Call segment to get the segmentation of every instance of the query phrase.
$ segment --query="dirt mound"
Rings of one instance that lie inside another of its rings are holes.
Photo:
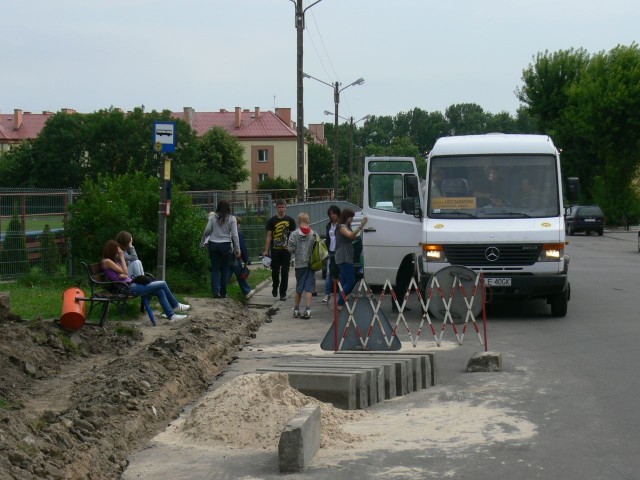
[[[11,316],[0,324],[0,478],[113,479],[125,469],[127,454],[141,447],[180,413],[184,406],[200,396],[266,318],[265,311],[252,309],[229,300],[193,299],[193,309],[187,320],[172,324],[164,320],[152,328],[146,318],[136,322],[109,322],[104,329],[88,326],[75,333],[67,333],[54,321],[23,322]]]

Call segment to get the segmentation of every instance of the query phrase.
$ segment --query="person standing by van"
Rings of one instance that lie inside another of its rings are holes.
[[[341,213],[336,231],[336,244],[335,261],[339,270],[339,276],[344,296],[348,296],[355,286],[356,280],[354,262],[354,251],[353,242],[359,233],[368,221],[367,216],[363,217],[361,223],[352,231],[351,224],[356,213],[350,208],[344,208]],[[338,301],[338,309],[341,310],[345,303],[343,296],[339,294]]]
[[[272,296],[277,297],[279,292],[281,302],[285,300],[288,286],[288,279],[291,260],[291,255],[287,248],[289,236],[292,232],[296,230],[296,224],[295,220],[286,214],[286,202],[283,198],[276,201],[277,214],[270,218],[266,224],[266,238],[263,256],[267,256],[271,257],[272,280]]]
[[[329,254],[329,260],[326,266],[327,271],[326,275],[325,290],[325,295],[322,301],[326,303],[329,301],[332,290],[334,276],[337,269],[335,262],[336,238],[336,231],[341,212],[340,208],[336,205],[330,205],[327,212],[329,219],[329,221],[326,226],[325,242],[327,246]]]

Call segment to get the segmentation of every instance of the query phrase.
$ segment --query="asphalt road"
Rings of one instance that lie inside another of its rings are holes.
[[[353,450],[319,452],[305,473],[287,475],[287,479],[358,479],[381,478],[402,479],[425,478],[442,479],[635,479],[640,478],[640,383],[637,379],[636,353],[640,344],[640,254],[637,250],[637,232],[607,231],[603,237],[578,235],[569,238],[571,297],[566,318],[551,318],[543,300],[488,306],[488,349],[503,354],[504,370],[496,373],[465,373],[466,361],[482,348],[475,333],[467,333],[462,346],[458,346],[450,329],[445,331],[443,347],[437,348],[427,330],[422,333],[417,349],[438,352],[439,385],[372,407],[373,420],[358,432],[375,434],[369,441]],[[276,453],[263,451],[202,449],[164,442],[160,436],[135,456],[123,479],[279,479]],[[291,319],[291,299],[276,303],[280,308],[271,324],[265,324],[221,382],[288,355],[307,355],[314,352],[327,331],[332,316],[320,305],[318,296],[310,321]],[[274,303],[269,286],[256,296],[256,302]],[[413,349],[406,335],[400,334],[404,349]]]

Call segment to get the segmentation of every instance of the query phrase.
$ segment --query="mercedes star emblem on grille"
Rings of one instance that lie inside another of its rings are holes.
[[[485,258],[490,262],[494,262],[498,260],[500,255],[500,252],[498,248],[494,246],[490,246],[492,247],[488,247],[485,251]]]

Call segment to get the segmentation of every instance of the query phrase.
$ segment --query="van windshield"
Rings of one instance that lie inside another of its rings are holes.
[[[560,207],[556,158],[550,155],[483,155],[481,156],[446,156],[432,157],[426,183],[427,215],[432,218],[533,218],[559,216]]]

